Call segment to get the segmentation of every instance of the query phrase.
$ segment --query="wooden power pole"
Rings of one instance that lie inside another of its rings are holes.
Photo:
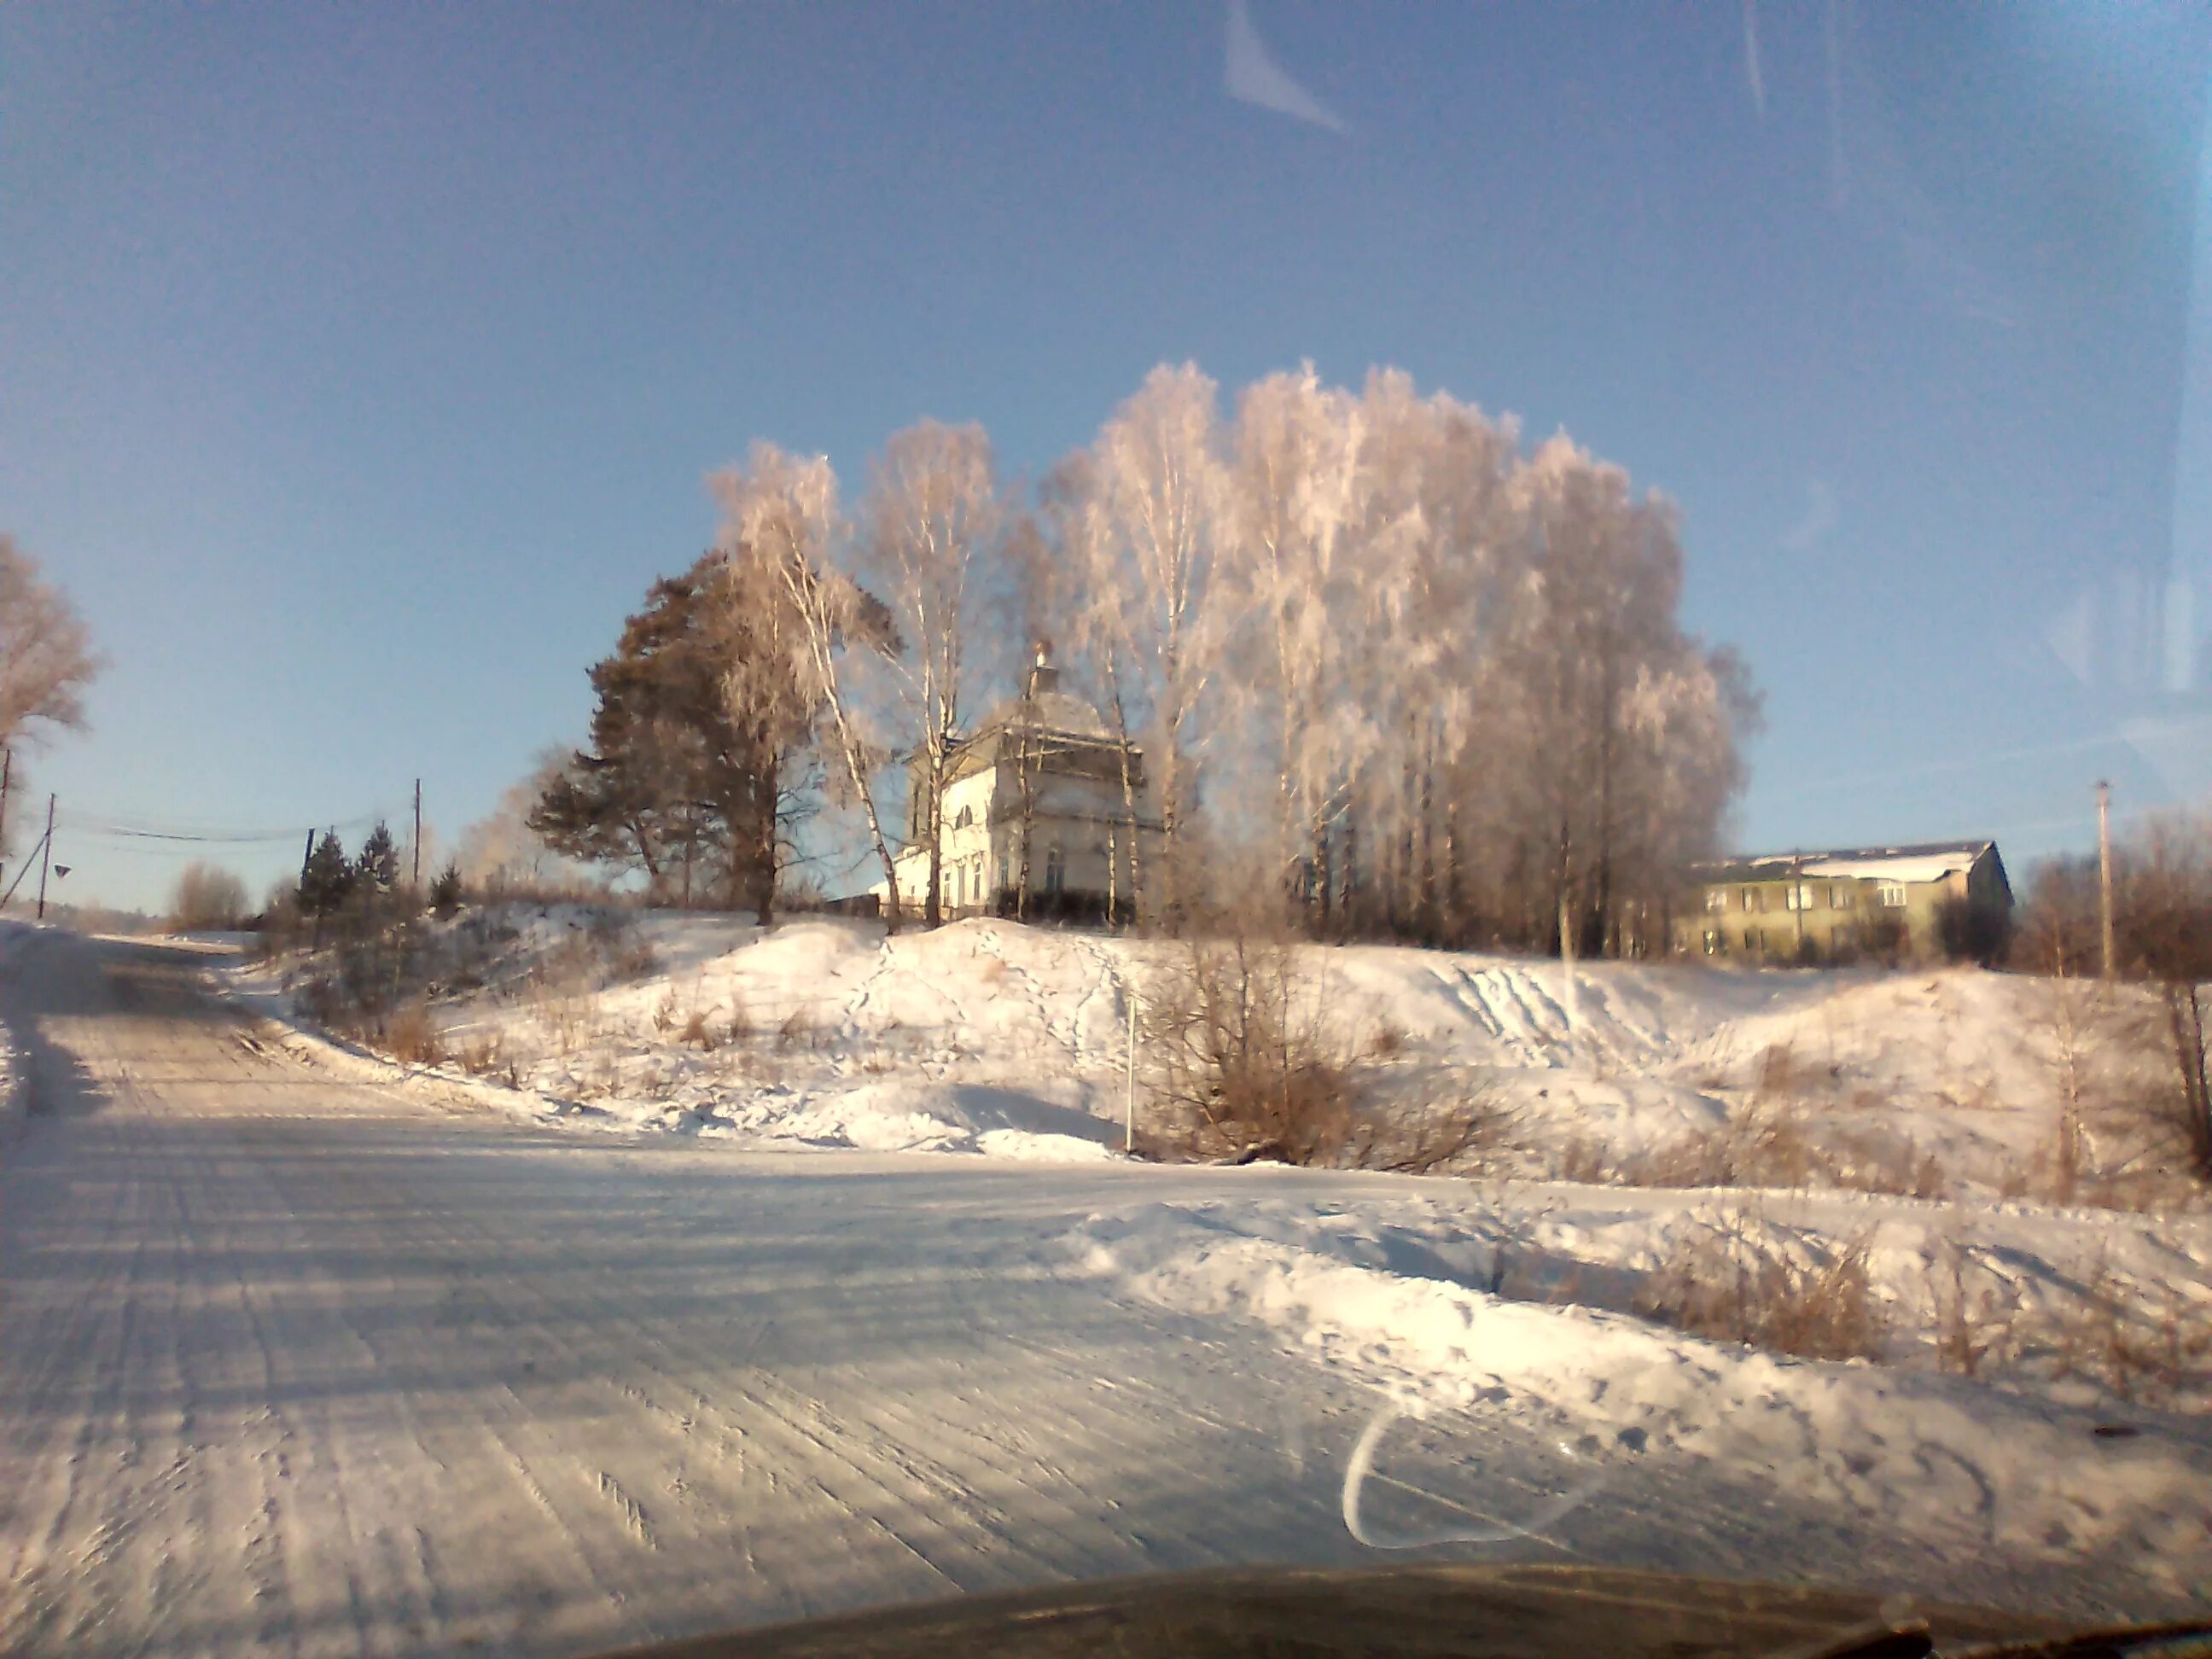
[[[37,910],[37,919],[43,921],[45,913],[48,872],[52,864],[52,845],[55,811],[55,796],[50,793],[46,829],[42,844],[42,855]]]
[[[413,805],[412,884],[420,888],[422,838],[422,799],[421,781],[418,777],[414,783]]]
[[[2100,780],[2097,786],[2098,824],[2099,836],[2100,976],[2110,979],[2114,969],[2114,924],[2112,851],[2110,831],[2110,787],[2108,781]]]
[[[4,858],[6,844],[7,807],[12,774],[12,745],[0,751],[0,873],[4,873]]]

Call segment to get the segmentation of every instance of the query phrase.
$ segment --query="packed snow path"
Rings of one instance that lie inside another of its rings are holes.
[[[927,1155],[766,1153],[678,1141],[578,1139],[353,1082],[275,1051],[196,988],[185,953],[46,933],[16,938],[0,969],[0,997],[30,1080],[30,1115],[0,1133],[0,1650],[36,1653],[579,1653],[616,1644],[963,1590],[1231,1562],[1372,1560],[1340,1518],[1341,1473],[1378,1400],[1370,1385],[1294,1351],[1262,1322],[1200,1318],[1116,1295],[1054,1244],[1091,1213],[1156,1200],[1316,1189],[1341,1203],[1407,1191],[1407,1182],[1269,1173],[1014,1164]],[[1758,1577],[1824,1576],[2016,1603],[2096,1605],[2113,1564],[2087,1559],[2075,1577],[2003,1559],[1948,1557],[1797,1498],[1773,1470],[1648,1467],[1620,1459],[1598,1498],[1505,1553]],[[1547,1497],[1589,1473],[1523,1407],[1482,1408],[1395,1432],[1363,1499],[1370,1526],[1398,1532],[1541,1512]]]

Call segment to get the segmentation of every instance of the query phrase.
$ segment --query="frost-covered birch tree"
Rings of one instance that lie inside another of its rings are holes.
[[[1358,563],[1354,547],[1372,483],[1363,454],[1366,421],[1358,398],[1341,389],[1323,387],[1310,363],[1297,373],[1273,375],[1248,388],[1240,399],[1234,438],[1233,496],[1237,532],[1222,548],[1221,593],[1240,623],[1236,703],[1250,714],[1239,726],[1253,736],[1248,763],[1270,775],[1274,879],[1326,915],[1329,895],[1325,877],[1329,836],[1348,809],[1360,762],[1373,745],[1372,705],[1360,695],[1366,666],[1363,599],[1387,585],[1385,574]]]
[[[884,745],[870,732],[849,663],[854,650],[889,659],[898,650],[898,636],[886,608],[842,568],[837,560],[849,529],[840,507],[836,474],[826,457],[799,458],[763,441],[755,446],[744,466],[725,469],[712,479],[725,511],[721,547],[727,571],[724,602],[741,610],[744,624],[778,647],[762,655],[763,662],[784,656],[799,697],[817,715],[834,755],[830,773],[863,817],[866,836],[886,880],[885,920],[894,933],[902,921],[896,866],[874,797],[874,778],[887,757]],[[728,695],[740,700],[754,690],[747,663],[733,664]]]
[[[1498,779],[1476,773],[1482,744],[1511,714],[1511,693],[1497,672],[1495,642],[1519,540],[1505,489],[1515,459],[1515,430],[1443,394],[1419,398],[1408,376],[1388,370],[1371,374],[1363,398],[1367,428],[1365,517],[1359,535],[1367,591],[1364,696],[1376,738],[1358,803],[1376,872],[1365,924],[1437,941],[1463,938],[1474,846],[1498,801]]]
[[[1096,544],[1087,550],[1100,579],[1086,593],[1081,623],[1107,665],[1110,700],[1139,719],[1148,734],[1163,845],[1156,891],[1144,896],[1170,927],[1178,927],[1192,895],[1185,869],[1198,781],[1198,763],[1207,734],[1201,711],[1218,668],[1223,631],[1213,579],[1216,558],[1234,527],[1216,384],[1192,365],[1158,368],[1108,421],[1092,447],[1084,521]]]
[[[80,727],[84,722],[83,693],[100,668],[84,624],[64,594],[44,580],[37,563],[6,532],[0,532],[0,749],[19,793],[23,784],[17,749],[59,730]],[[7,813],[9,790],[0,787],[0,860],[11,850]]]
[[[1516,475],[1516,491],[1531,552],[1504,666],[1522,689],[1527,720],[1523,751],[1534,795],[1532,820],[1523,829],[1528,867],[1550,889],[1546,911],[1556,910],[1585,951],[1620,950],[1630,910],[1662,896],[1647,890],[1662,860],[1646,858],[1633,891],[1623,881],[1638,874],[1639,853],[1667,849],[1666,867],[1710,848],[1719,827],[1719,805],[1740,781],[1735,741],[1756,714],[1733,658],[1709,653],[1680,629],[1681,557],[1676,511],[1661,497],[1634,497],[1623,470],[1596,459],[1561,435],[1543,444]]]
[[[988,438],[980,426],[950,427],[927,420],[893,435],[874,467],[863,507],[860,549],[865,566],[907,647],[892,666],[902,733],[915,757],[910,820],[929,849],[924,923],[933,928],[941,922],[943,801],[964,713],[988,664],[973,634],[981,601],[979,567],[994,559],[1006,522]]]

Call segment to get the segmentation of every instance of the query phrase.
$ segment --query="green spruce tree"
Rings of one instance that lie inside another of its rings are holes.
[[[349,860],[334,829],[325,830],[313,847],[300,885],[299,908],[303,915],[318,918],[333,914],[342,908],[354,888],[355,867]]]
[[[355,868],[361,885],[374,893],[388,893],[398,883],[398,867],[397,847],[388,826],[380,819],[366,839]]]

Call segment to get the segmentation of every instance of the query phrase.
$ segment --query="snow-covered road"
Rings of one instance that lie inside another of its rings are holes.
[[[184,952],[45,933],[17,939],[0,976],[33,1109],[0,1144],[0,1649],[49,1653],[561,1653],[893,1600],[1223,1562],[1373,1560],[1340,1516],[1340,1480],[1378,1396],[1356,1371],[1316,1362],[1262,1322],[1202,1317],[1115,1291],[1058,1243],[1092,1214],[1154,1200],[1317,1190],[1346,1205],[1405,1194],[1409,1183],[1382,1179],[807,1152],[562,1135],[337,1076],[276,1050],[196,990]],[[1563,1451],[1557,1427],[1482,1401],[1395,1434],[1368,1491],[1370,1512],[1418,1528],[1453,1510],[1524,1516],[1601,1465],[1600,1496],[1510,1554],[1760,1577],[1808,1576],[2039,1606],[2129,1600],[2096,1559],[2071,1578],[2041,1562],[1945,1556],[1806,1498],[1767,1471],[1645,1462],[1610,1445]]]

